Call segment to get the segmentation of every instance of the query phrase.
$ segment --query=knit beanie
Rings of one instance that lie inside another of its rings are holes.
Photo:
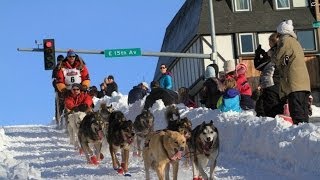
[[[292,35],[290,34],[295,34],[293,30],[294,30],[293,24],[292,20],[286,20],[282,22],[278,25],[277,30],[277,32],[281,34],[287,34]]]
[[[207,66],[206,70],[205,71],[205,79],[211,78],[215,77],[215,69],[211,66]]]
[[[231,60],[227,61],[226,61],[224,65],[224,70],[226,74],[231,73],[229,72],[235,71],[235,63]]]

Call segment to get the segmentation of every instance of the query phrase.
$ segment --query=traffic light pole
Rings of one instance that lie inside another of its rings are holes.
[[[141,52],[141,55],[144,56],[153,56],[157,57],[161,56],[168,57],[173,57],[190,58],[199,58],[210,59],[212,58],[212,54],[207,54],[189,53],[184,53],[166,52]],[[104,54],[104,50],[72,50],[76,53],[83,54]],[[19,48],[16,50],[20,51],[39,52],[43,52],[43,49],[41,48]],[[55,49],[55,52],[62,53],[68,53],[66,52],[70,49]]]

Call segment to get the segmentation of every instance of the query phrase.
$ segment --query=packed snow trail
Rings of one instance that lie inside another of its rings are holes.
[[[302,179],[315,180],[320,177],[320,126],[308,123],[293,126],[278,118],[255,117],[252,112],[232,113],[222,113],[218,111],[205,108],[188,109],[184,106],[180,106],[181,116],[189,118],[193,124],[193,128],[203,122],[213,120],[219,131],[220,143],[220,151],[215,172],[216,179],[227,180],[231,179],[262,180],[277,180]],[[131,150],[129,162],[129,171],[133,177],[126,177],[119,175],[113,170],[109,150],[104,142],[102,152],[106,156],[98,166],[87,164],[85,157],[80,155],[69,143],[69,139],[65,130],[58,130],[55,125],[21,125],[0,127],[0,180],[5,179],[64,179],[68,180],[103,179],[145,179],[144,167],[142,158],[132,157]],[[129,107],[127,105],[127,99],[120,95],[102,101],[108,101],[108,104],[115,102],[115,108],[124,112],[128,119],[134,119],[141,110],[143,103],[138,102]],[[164,117],[165,105],[160,101],[154,104],[152,111],[155,117],[155,129],[165,128]],[[178,180],[192,179],[192,166],[185,167],[184,161],[180,161]],[[151,179],[158,179],[156,173],[152,170]],[[313,116],[320,117],[319,108],[317,108]]]

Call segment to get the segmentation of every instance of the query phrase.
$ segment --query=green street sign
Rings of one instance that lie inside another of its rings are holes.
[[[314,23],[312,24],[314,28],[319,28],[320,26],[320,21],[314,21],[316,22],[312,22]]]
[[[106,49],[104,52],[106,58],[118,57],[133,56],[141,56],[141,49],[139,48],[131,48],[129,49]]]

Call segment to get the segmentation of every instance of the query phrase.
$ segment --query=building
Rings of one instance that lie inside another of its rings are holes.
[[[245,62],[248,66],[248,78],[253,88],[257,85],[259,74],[255,69],[253,65],[254,51],[260,43],[263,49],[269,49],[268,38],[271,33],[276,31],[277,24],[286,19],[292,19],[298,39],[303,47],[305,52],[305,58],[309,72],[311,81],[311,86],[315,100],[319,102],[320,79],[319,46],[319,40],[318,29],[313,27],[317,20],[320,21],[319,8],[318,2],[306,0],[212,0],[215,21],[216,43],[216,48],[218,55],[216,62],[218,64],[220,71],[223,71],[223,65],[226,60],[232,60],[236,64],[240,62]],[[161,52],[175,52],[211,54],[211,35],[209,9],[209,0],[187,0],[167,27],[161,50]],[[165,57],[160,57],[155,71],[154,80],[158,80],[161,75],[159,71],[160,64],[166,64],[173,75],[174,91],[183,86],[190,88],[190,95],[195,97],[199,105],[199,98],[198,93],[202,85],[204,72],[206,66],[213,62],[209,59],[187,58]]]

